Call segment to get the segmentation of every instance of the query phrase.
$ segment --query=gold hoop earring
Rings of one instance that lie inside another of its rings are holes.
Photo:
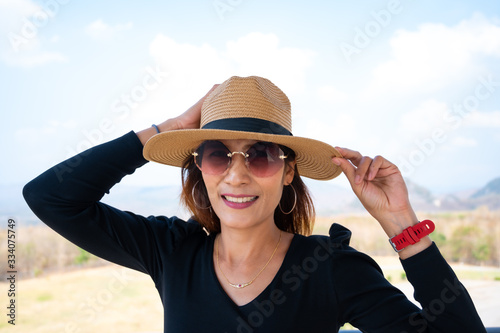
[[[296,191],[292,185],[290,183],[290,186],[292,189],[294,193],[294,202],[293,206],[290,211],[286,212],[284,212],[281,206],[281,202],[279,202],[279,207],[282,213],[286,215],[290,214],[295,209],[297,202],[297,195]]]
[[[211,207],[211,205],[210,205],[207,207],[203,207],[197,204],[197,203],[195,199],[195,189],[198,184],[200,181],[199,179],[195,184],[192,189],[192,198],[195,205],[198,209],[210,209]]]

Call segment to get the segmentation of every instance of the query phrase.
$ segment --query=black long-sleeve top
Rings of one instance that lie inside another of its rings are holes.
[[[149,274],[154,282],[164,306],[164,332],[336,332],[346,321],[366,332],[486,332],[469,295],[435,245],[412,257],[401,261],[408,279],[415,289],[415,299],[421,304],[422,310],[411,302],[385,279],[379,267],[370,257],[349,247],[350,231],[337,224],[332,224],[329,236],[306,236],[295,235],[278,273],[268,287],[250,303],[238,307],[225,293],[216,276],[213,261],[214,235],[208,235],[195,220],[184,221],[176,217],[154,216],[146,217],[120,210],[100,202],[101,198],[125,176],[132,173],[147,162],[142,155],[142,145],[135,134],[131,132],[121,137],[90,149],[51,168],[24,186],[23,194],[32,211],[45,223],[68,240],[94,254],[115,263]]]

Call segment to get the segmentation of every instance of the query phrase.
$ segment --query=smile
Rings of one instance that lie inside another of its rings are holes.
[[[257,199],[257,196],[247,197],[233,197],[225,195],[223,196],[227,201],[235,203],[245,203],[249,202],[254,201]]]

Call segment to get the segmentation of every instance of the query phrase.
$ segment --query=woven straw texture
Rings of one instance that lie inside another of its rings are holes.
[[[291,108],[290,101],[284,93],[270,81],[263,78],[253,76],[248,78],[232,77],[223,83],[213,91],[211,95],[207,97],[202,108],[200,126],[201,128],[209,122],[220,119],[248,117],[267,120],[279,124],[292,133],[291,112]]]
[[[191,157],[191,153],[205,140],[247,139],[272,142],[286,146],[294,150],[296,154],[297,167],[300,175],[314,179],[321,180],[333,179],[341,173],[341,169],[332,163],[331,158],[335,156],[342,156],[337,150],[328,144],[312,139],[294,136],[270,134],[264,129],[258,132],[251,132],[211,129],[188,129],[164,132],[156,135],[149,139],[144,148],[144,157],[148,160],[168,165],[180,167],[186,158]],[[253,76],[244,78],[238,77],[232,77],[223,83],[207,97],[202,107],[200,127],[213,121],[230,118],[254,118],[267,120],[280,125],[292,132],[291,123],[291,109],[289,100],[284,93],[267,79]]]

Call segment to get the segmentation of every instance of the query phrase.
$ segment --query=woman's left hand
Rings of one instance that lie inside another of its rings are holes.
[[[335,147],[342,154],[343,158],[333,158],[332,162],[340,166],[349,181],[354,192],[368,212],[379,222],[389,237],[392,237],[400,233],[406,228],[419,222],[409,201],[407,188],[400,171],[398,167],[381,156],[370,157],[362,156],[359,152],[348,149]]]

